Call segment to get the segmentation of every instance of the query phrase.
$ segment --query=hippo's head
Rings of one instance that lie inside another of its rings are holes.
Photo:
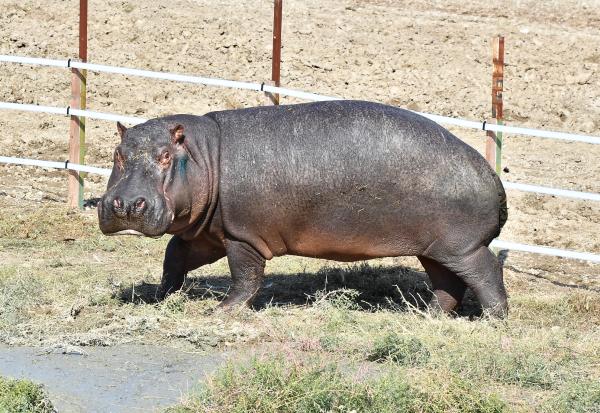
[[[121,137],[121,142],[117,147],[114,154],[114,164],[106,192],[98,206],[99,225],[102,232],[108,235],[143,235],[153,237],[176,232],[178,228],[184,228],[200,215],[202,207],[206,206],[210,192],[206,180],[199,176],[203,171],[189,171],[192,161],[186,142],[184,126],[171,119],[150,121],[129,129],[118,123],[117,128]],[[199,177],[203,182],[196,182]]]

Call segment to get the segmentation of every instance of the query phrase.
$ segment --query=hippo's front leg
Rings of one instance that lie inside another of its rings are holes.
[[[165,253],[165,257],[163,265],[163,274],[160,288],[158,294],[159,298],[163,298],[167,295],[181,289],[188,272],[198,268],[203,265],[207,265],[212,263],[225,256],[225,249],[219,244],[203,238],[191,241],[186,241],[178,236],[173,236],[169,242]]]
[[[264,274],[265,260],[263,256],[250,245],[246,243],[232,240],[226,240],[226,249],[232,280],[232,286],[227,297],[219,306],[223,308],[227,308],[237,305],[243,305],[250,306],[253,300],[261,288]]]

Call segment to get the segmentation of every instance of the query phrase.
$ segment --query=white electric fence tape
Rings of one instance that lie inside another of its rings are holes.
[[[66,169],[102,175],[106,176],[110,176],[112,170],[108,169],[90,166],[71,163],[67,161],[63,162],[51,161],[38,160],[22,158],[0,156],[0,163],[14,164],[30,166],[36,166],[45,168]]]
[[[93,111],[74,109],[67,107],[58,107],[37,105],[5,102],[0,102],[0,109],[16,110],[21,111],[56,114],[66,116],[70,115],[95,119],[124,122],[136,125],[147,121],[147,119],[136,117],[125,116]]]
[[[86,110],[70,109],[68,113],[74,116],[90,118],[117,122],[123,122],[135,125],[143,123],[147,121],[148,119],[136,117],[125,116],[106,113]]]
[[[506,189],[511,189],[518,190],[526,192],[531,192],[545,194],[578,199],[591,200],[596,201],[600,201],[600,194],[567,190],[541,186],[518,183],[509,182],[502,180],[503,184]]]
[[[561,257],[582,260],[600,263],[600,255],[582,252],[573,251],[554,248],[530,245],[504,241],[496,239],[491,242],[490,247],[501,249],[513,250]]]
[[[305,100],[318,101],[339,100],[342,98],[321,95],[302,91],[278,87],[257,83],[219,79],[153,71],[94,64],[70,60],[57,60],[6,55],[0,55],[0,62],[6,62],[83,69],[92,71],[112,73],[199,84],[258,91],[262,91],[300,98]],[[589,136],[583,135],[495,124],[491,123],[461,119],[419,112],[415,112],[438,123],[448,124],[468,128],[540,137],[545,138],[575,141],[596,144],[600,144],[600,137]]]
[[[271,92],[313,101],[339,100],[339,98],[325,96],[312,93],[284,88],[257,83],[219,79],[152,71],[103,65],[74,61],[70,61],[70,67],[98,72],[103,72],[127,75],[182,82],[247,90]]]
[[[581,142],[595,144],[600,144],[600,137],[566,133],[553,131],[542,130],[495,124],[486,122],[484,130],[504,132],[510,134],[516,134],[532,136],[543,138],[555,139]]]
[[[10,110],[23,111],[54,114],[63,115],[67,116],[67,107],[62,108],[60,107],[47,106],[28,104],[14,103],[4,102],[0,102],[0,109],[6,109]]]
[[[5,62],[25,64],[36,65],[51,66],[64,68],[68,68],[68,60],[57,60],[42,58],[36,58],[20,56],[6,55],[0,55],[0,61]]]

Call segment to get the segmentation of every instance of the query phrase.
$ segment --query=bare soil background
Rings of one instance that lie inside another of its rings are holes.
[[[422,320],[391,312],[402,302],[400,294],[427,294],[426,279],[417,261],[411,258],[378,260],[373,267],[350,267],[330,262],[296,258],[280,258],[268,263],[266,287],[256,312],[235,315],[211,314],[210,310],[228,289],[226,260],[193,273],[185,293],[162,303],[153,303],[153,292],[160,277],[162,255],[167,240],[111,239],[99,234],[94,209],[80,213],[66,211],[66,173],[0,164],[0,341],[10,344],[49,346],[64,344],[83,346],[134,342],[167,344],[189,349],[221,348],[275,341],[291,351],[322,351],[330,340],[345,348],[341,353],[353,358],[379,334],[409,322],[425,343],[449,340],[456,356],[465,333],[477,338],[466,352],[466,363],[477,363],[481,347],[494,357],[515,356],[515,364],[539,375],[540,386],[496,378],[482,387],[500,392],[513,408],[529,411],[562,389],[563,377],[600,378],[598,338],[600,334],[600,265],[570,260],[511,252],[505,255],[505,276],[513,311],[507,325],[471,325],[463,320]],[[285,0],[283,17],[282,86],[330,95],[383,102],[420,111],[481,120],[490,117],[491,38],[498,34],[506,35],[505,117],[508,124],[600,136],[600,1],[486,1]],[[90,1],[89,54],[90,62],[237,80],[262,81],[270,78],[272,7],[271,1],[111,1]],[[144,117],[245,107],[261,104],[263,98],[256,93],[98,73],[88,73],[88,106],[92,110]],[[509,191],[509,218],[501,239],[600,254],[600,203]],[[504,180],[600,193],[600,146],[505,135]],[[0,1],[0,53],[64,59],[77,56],[77,0]],[[0,111],[0,154],[63,161],[67,155],[68,119],[50,115]],[[0,64],[0,101],[67,106],[70,94],[70,74],[63,69]],[[114,123],[87,120],[87,163],[109,168],[118,139]],[[361,308],[339,314],[328,306],[304,307],[303,302],[317,303],[324,287],[357,289]],[[484,132],[452,128],[453,133],[483,152]],[[88,176],[85,198],[101,197],[107,181],[104,177]],[[486,382],[492,363],[467,377]],[[386,309],[382,314],[368,309],[380,306]],[[533,357],[519,364],[521,353]],[[283,97],[283,104],[300,101]]]
[[[374,100],[422,111],[482,120],[489,116],[491,72],[491,36],[501,33],[506,36],[505,110],[507,123],[600,136],[600,82],[599,1],[565,1],[544,2],[422,1],[288,1],[284,6],[282,83],[288,87],[356,99]],[[260,81],[270,78],[272,7],[270,2],[160,0],[151,2],[102,1],[90,5],[89,60],[93,62],[230,79]],[[204,113],[208,111],[261,104],[261,96],[256,93],[90,72],[88,83],[89,109],[145,117],[176,113]],[[600,253],[600,206],[596,203],[575,201],[510,191],[510,220],[503,234],[503,239]],[[508,180],[600,193],[600,146],[517,136],[506,136],[504,163],[511,171],[503,177]],[[77,1],[17,1],[1,0],[0,5],[0,53],[57,58],[75,57],[77,53]],[[0,115],[2,154],[60,160],[66,158],[68,119],[55,116],[2,111]],[[1,64],[0,100],[63,106],[68,105],[70,73],[62,69]],[[19,167],[1,166],[2,203],[18,204],[60,201],[65,197],[65,172],[47,172]],[[88,163],[109,167],[117,137],[113,123],[88,119]],[[452,129],[459,136],[483,152],[485,136],[479,131]],[[106,180],[93,175],[88,183],[86,198],[101,196]],[[554,266],[562,269],[562,260]]]

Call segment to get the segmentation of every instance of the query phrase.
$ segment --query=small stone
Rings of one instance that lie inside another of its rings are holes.
[[[596,130],[596,125],[594,121],[590,120],[589,120],[582,122],[580,126],[581,130],[587,133],[591,133]]]
[[[567,76],[567,82],[570,84],[574,84],[583,85],[588,84],[592,75],[592,73],[588,71],[589,72],[582,72],[569,76]]]
[[[72,318],[76,318],[81,312],[85,306],[83,303],[74,303],[71,308],[70,311],[70,315]]]

